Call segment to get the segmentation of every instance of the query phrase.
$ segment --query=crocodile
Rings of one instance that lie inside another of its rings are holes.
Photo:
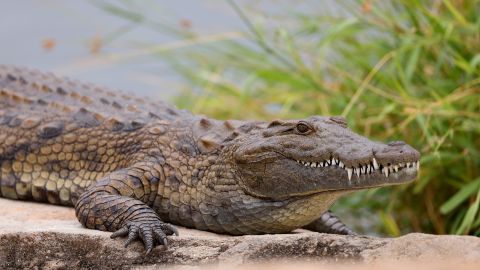
[[[415,179],[419,169],[419,152],[404,142],[396,141],[385,144],[370,140],[351,131],[342,116],[313,116],[303,119],[261,121],[217,120],[178,109],[161,101],[155,101],[31,69],[0,65],[0,197],[23,200],[30,200],[74,207],[78,220],[87,228],[113,232],[112,237],[127,237],[125,246],[138,239],[142,240],[147,254],[157,245],[167,245],[167,236],[178,234],[176,225],[231,235],[287,233],[299,228],[328,233],[355,234],[328,209],[341,196],[357,190],[407,183]]]

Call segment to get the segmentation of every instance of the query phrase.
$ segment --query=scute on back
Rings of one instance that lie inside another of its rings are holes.
[[[38,117],[60,116],[72,119],[84,126],[95,126],[105,121],[110,122],[113,129],[136,129],[154,119],[174,120],[179,117],[192,115],[189,112],[177,109],[161,101],[150,101],[130,95],[123,94],[106,88],[80,82],[66,78],[61,78],[49,73],[45,73],[29,69],[0,65],[0,121],[11,121],[13,117],[20,117],[20,110],[23,118]],[[12,113],[12,106],[16,108]]]

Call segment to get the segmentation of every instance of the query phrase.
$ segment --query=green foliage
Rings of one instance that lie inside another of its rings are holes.
[[[172,66],[192,84],[177,100],[179,106],[214,117],[250,119],[300,118],[312,115],[344,115],[352,129],[371,138],[383,141],[404,140],[422,152],[420,178],[411,185],[357,193],[341,200],[335,207],[355,212],[360,208],[372,215],[378,213],[382,226],[379,230],[392,235],[413,231],[480,235],[480,15],[480,1],[459,1],[455,0],[433,1],[404,0],[399,1],[338,1],[334,10],[312,1],[306,1],[308,9],[297,8],[292,4],[279,16],[267,16],[257,7],[252,8],[255,12],[246,13],[232,1],[230,5],[244,21],[248,29],[245,39],[189,46],[160,57],[168,57]],[[192,42],[200,37],[193,35],[188,37]]]

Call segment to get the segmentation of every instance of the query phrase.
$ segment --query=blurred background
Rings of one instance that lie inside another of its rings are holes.
[[[153,52],[171,51],[177,48],[191,45],[191,42],[183,42],[182,31],[194,28],[197,34],[206,35],[224,34],[242,29],[242,21],[235,16],[234,11],[223,1],[208,0],[201,3],[189,0],[171,1],[66,1],[58,0],[26,1],[2,0],[1,4],[4,11],[0,19],[1,49],[5,52],[0,55],[0,63],[33,67],[115,88],[134,91],[141,95],[155,96],[162,99],[172,98],[179,90],[178,84],[185,81],[167,66],[164,60],[151,56]],[[221,40],[229,37],[217,37]]]
[[[480,235],[480,15],[480,0],[323,1],[308,0],[294,1],[225,1],[217,0],[145,1],[119,0],[64,1],[58,0],[26,1],[2,0],[0,63],[33,67],[137,94],[167,100],[191,111],[222,119],[231,118],[269,120],[277,118],[300,118],[312,115],[344,115],[355,132],[380,141],[403,140],[420,150],[422,154],[420,178],[410,185],[358,192],[342,199],[334,205],[334,210],[344,221],[361,233],[396,236],[408,232]]]

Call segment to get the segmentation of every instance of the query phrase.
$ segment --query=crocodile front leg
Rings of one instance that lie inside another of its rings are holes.
[[[151,171],[147,171],[134,165],[133,167],[116,171],[89,187],[79,198],[75,206],[77,219],[87,228],[105,231],[115,231],[110,237],[124,236],[128,236],[125,246],[127,246],[135,239],[140,238],[144,243],[147,254],[151,252],[155,244],[158,243],[167,246],[167,235],[179,234],[175,227],[162,221],[152,208],[148,207],[154,202],[156,196],[159,178]],[[143,164],[141,167],[148,167]]]
[[[326,211],[321,217],[309,224],[303,227],[303,228],[317,232],[334,234],[349,235],[356,235],[356,233],[345,225],[341,220],[330,211]]]

